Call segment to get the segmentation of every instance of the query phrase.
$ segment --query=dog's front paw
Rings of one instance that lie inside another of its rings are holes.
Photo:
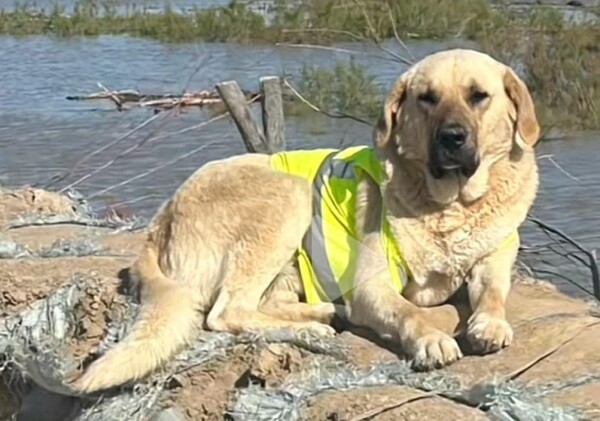
[[[431,330],[430,332],[416,339],[412,347],[413,359],[413,367],[418,370],[430,370],[434,368],[440,368],[456,361],[462,357],[462,353],[455,339],[448,335],[438,330]]]
[[[485,313],[473,314],[469,321],[466,335],[475,352],[483,354],[496,352],[502,348],[509,346],[513,338],[513,332],[511,327],[507,321],[503,318],[495,317]]]

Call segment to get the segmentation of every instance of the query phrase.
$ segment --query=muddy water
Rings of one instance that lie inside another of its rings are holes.
[[[258,76],[270,74],[297,75],[305,62],[329,67],[338,59],[349,59],[346,54],[312,50],[208,44],[167,45],[151,41],[106,36],[98,38],[58,40],[45,37],[0,37],[0,183],[11,186],[33,183],[45,184],[52,176],[67,171],[84,156],[105,145],[152,116],[148,109],[118,113],[110,103],[66,101],[66,95],[86,94],[97,90],[96,82],[101,82],[111,89],[137,89],[145,93],[178,92],[188,84],[189,89],[212,88],[217,81],[235,78],[245,89],[256,89]],[[225,120],[183,133],[178,132],[207,120],[211,115],[195,110],[184,114],[156,120],[149,126],[113,147],[92,157],[72,173],[59,187],[72,183],[85,195],[94,195],[93,203],[101,209],[107,201],[120,204],[137,214],[150,216],[161,202],[171,194],[184,179],[205,162],[245,151],[232,121]],[[534,214],[579,239],[585,247],[594,248],[600,246],[600,176],[596,168],[600,149],[600,135],[586,134],[573,139],[544,143],[539,149],[542,184]],[[331,146],[370,142],[371,128],[352,122],[288,117],[286,129],[289,148]],[[383,87],[387,87],[405,67],[376,57],[379,53],[366,47],[350,46],[363,52],[355,58],[365,65]],[[578,270],[563,259],[550,258],[550,266],[560,266],[563,273],[585,287],[591,288],[588,272]],[[146,139],[146,143],[81,183],[76,180],[108,162],[124,150]],[[417,57],[458,44],[412,43],[410,48]],[[202,149],[182,160],[141,177],[139,175],[202,145]],[[539,231],[524,227],[524,241],[529,244],[545,242],[545,238]],[[548,156],[552,157],[570,176],[557,169]],[[577,293],[576,289],[559,280],[564,289]]]

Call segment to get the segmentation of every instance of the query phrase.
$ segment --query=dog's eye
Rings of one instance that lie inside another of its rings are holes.
[[[433,105],[437,104],[438,100],[437,96],[432,92],[428,91],[419,95],[418,96],[418,100],[423,103],[427,105]]]
[[[480,104],[482,102],[486,99],[490,97],[488,93],[483,91],[476,90],[471,93],[471,94],[469,99],[471,103],[471,104],[476,105]]]

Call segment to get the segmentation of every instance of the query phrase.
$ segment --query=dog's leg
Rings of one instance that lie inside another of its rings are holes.
[[[224,281],[223,287],[206,321],[209,328],[218,331],[225,331],[233,333],[250,332],[262,332],[277,329],[286,329],[295,331],[308,330],[322,336],[329,336],[335,334],[335,330],[326,324],[330,322],[335,310],[326,305],[320,308],[314,308],[307,304],[298,302],[292,303],[293,297],[297,295],[292,291],[275,291],[261,306],[261,300],[263,293],[273,281],[280,268],[293,252],[285,253],[286,247],[280,247],[279,250],[272,250],[272,254],[268,255],[269,259],[255,259],[254,271],[247,267],[243,269],[238,266],[228,274]]]
[[[426,313],[421,309],[402,297],[394,287],[390,277],[378,233],[368,234],[364,239],[358,259],[358,268],[355,280],[355,288],[350,307],[350,321],[355,324],[369,327],[383,337],[388,337],[393,341],[401,345],[405,354],[412,358],[415,368],[422,369],[438,368],[451,363],[461,358],[462,354],[455,339],[443,332],[433,327],[427,322]]]
[[[291,303],[284,300],[292,300],[295,294],[291,291],[286,292],[282,291],[275,292],[266,302],[260,305],[262,292],[269,286],[277,271],[276,259],[269,261],[262,261],[266,268],[272,268],[272,272],[263,269],[259,273],[246,271],[242,274],[236,270],[229,275],[207,319],[207,325],[211,330],[239,333],[246,331],[262,332],[277,329],[287,329],[295,331],[308,330],[323,336],[329,336],[335,333],[334,329],[325,323],[330,323],[334,310],[327,305],[317,308],[304,303]]]
[[[510,289],[512,268],[518,252],[518,241],[508,247],[498,250],[478,263],[472,270],[468,283],[469,300],[473,313],[468,321],[467,337],[475,352],[484,353],[494,352],[511,344],[513,337],[513,332],[505,316],[505,302]]]
[[[368,177],[359,187],[357,198],[357,229],[361,237],[357,260],[353,294],[349,307],[349,318],[352,323],[370,328],[383,337],[388,337],[393,341],[401,344],[403,352],[413,359],[414,367],[422,369],[428,369],[449,364],[463,356],[455,339],[435,328],[428,323],[425,311],[405,299],[393,285],[380,235],[380,216],[382,212],[382,200],[379,187]]]
[[[252,227],[238,237],[237,243],[233,246],[226,257],[227,265],[220,290],[206,321],[207,326],[213,330],[237,333],[245,331],[263,331],[277,329],[289,329],[295,331],[307,329],[321,335],[330,335],[335,333],[332,327],[314,320],[322,320],[327,311],[310,314],[304,311],[303,315],[312,317],[300,317],[296,308],[277,307],[277,311],[269,312],[260,309],[260,305],[265,293],[281,271],[288,265],[308,227],[311,219],[311,188],[305,180],[276,174],[269,175],[269,182],[274,184],[279,176],[281,180],[279,189],[281,207],[264,209],[261,218],[270,224],[259,227]]]
[[[299,301],[299,297],[292,291],[276,291],[260,306],[260,311],[271,316],[286,320],[306,322],[316,321],[325,324],[330,324],[336,312],[336,305],[332,303],[325,303],[313,305]]]
[[[324,303],[316,305],[300,302],[300,299],[303,294],[303,287],[300,275],[297,267],[290,261],[281,271],[264,295],[260,307],[261,312],[280,319],[305,322],[316,321],[326,324],[330,324],[336,312],[336,306],[331,303]]]

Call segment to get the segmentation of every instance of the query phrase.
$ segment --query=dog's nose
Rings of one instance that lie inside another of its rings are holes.
[[[457,123],[449,123],[441,126],[437,131],[436,138],[439,144],[443,147],[450,150],[458,149],[464,145],[467,139],[468,133],[466,129],[461,125]]]

